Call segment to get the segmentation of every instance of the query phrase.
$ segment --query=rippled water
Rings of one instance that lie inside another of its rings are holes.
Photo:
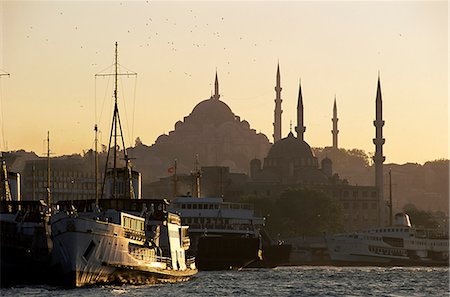
[[[6,289],[1,289],[0,296],[68,296],[78,297],[93,296],[97,297],[106,296],[110,297],[119,296],[268,296],[449,296],[449,268],[407,268],[393,267],[389,268],[371,267],[303,267],[281,267],[274,269],[254,269],[234,271],[200,272],[195,278],[188,282],[172,284],[165,284],[153,286],[133,286],[129,285],[117,286],[101,286],[68,290],[50,287],[17,287]]]

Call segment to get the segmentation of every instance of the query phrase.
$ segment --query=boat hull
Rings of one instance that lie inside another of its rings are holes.
[[[227,236],[201,236],[198,241],[196,259],[196,263],[199,270],[222,270],[239,269],[247,266],[252,263],[261,259],[260,252],[260,242],[259,238],[249,237]]]
[[[83,218],[74,218],[66,217],[52,223],[54,247],[52,257],[54,269],[60,271],[60,277],[59,282],[63,285],[69,287],[79,287],[88,285],[114,283],[119,284],[153,284],[161,282],[174,282],[187,280],[196,273],[197,269],[176,270],[169,267],[164,263],[156,261],[146,261],[132,256],[129,252],[129,243],[143,245],[143,243],[124,237],[122,228],[116,225]]]
[[[408,249],[404,247],[380,246],[373,246],[369,243],[361,239],[335,238],[331,236],[327,240],[328,251],[332,264],[342,266],[426,266],[449,266],[448,252],[447,256],[439,259],[426,257],[421,258],[417,256],[416,251]]]

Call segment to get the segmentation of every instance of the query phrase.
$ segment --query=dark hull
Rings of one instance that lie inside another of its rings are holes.
[[[274,268],[281,265],[289,265],[289,259],[292,246],[288,244],[283,244],[281,245],[273,245],[263,246],[262,259],[249,264],[247,267],[252,268]]]
[[[51,276],[50,265],[50,251],[47,242],[47,238],[43,227],[39,226],[35,227],[33,236],[26,236],[19,232],[17,232],[16,223],[8,222],[0,222],[1,227],[0,242],[0,287],[7,287],[17,285],[40,284],[47,284]]]
[[[259,238],[253,238],[233,236],[201,236],[198,241],[196,259],[196,263],[199,270],[222,270],[239,269],[247,266],[251,263],[260,259],[260,242]]]

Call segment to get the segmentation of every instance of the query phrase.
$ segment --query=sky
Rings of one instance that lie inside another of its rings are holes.
[[[221,99],[242,119],[247,120],[252,128],[266,135],[273,143],[273,130],[276,69],[280,64],[282,92],[282,135],[288,136],[291,120],[295,128],[298,87],[301,79],[304,108],[305,140],[313,147],[332,146],[332,103],[336,95],[338,111],[339,147],[350,149],[357,148],[373,154],[376,85],[379,72],[382,87],[386,163],[424,162],[448,157],[448,1],[194,1],[4,1],[0,3],[0,73],[10,73],[10,77],[0,76],[1,139],[0,146],[2,150],[24,149],[42,155],[46,152],[46,135],[50,131],[52,153],[56,155],[79,153],[94,147],[94,123],[99,125],[101,143],[108,143],[113,99],[113,77],[94,77],[100,73],[113,73],[114,45],[118,41],[118,56],[121,73],[136,72],[137,76],[121,76],[118,85],[120,110],[126,145],[133,145],[137,136],[146,145],[152,145],[158,136],[174,129],[174,124],[190,114],[195,105],[211,96],[216,69],[219,77]]]

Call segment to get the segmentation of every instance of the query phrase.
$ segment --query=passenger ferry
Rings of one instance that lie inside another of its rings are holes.
[[[200,198],[187,196],[174,198],[169,207],[170,210],[180,214],[184,224],[189,225],[189,231],[192,242],[189,254],[196,256],[197,265],[200,270],[216,270],[237,269],[245,267],[251,263],[261,259],[262,255],[261,246],[260,231],[264,224],[264,218],[255,216],[252,205],[244,203],[234,203],[224,202],[223,198],[218,197]]]
[[[442,234],[433,229],[416,228],[412,226],[408,215],[404,213],[399,213],[395,215],[393,226],[371,229],[359,232],[332,235],[327,237],[327,241],[328,251],[331,259],[334,263],[356,265],[364,264],[381,265],[449,265],[449,241],[448,234]]]
[[[181,225],[180,216],[167,211],[168,202],[163,199],[142,199],[140,191],[140,174],[131,169],[130,159],[127,154],[119,116],[117,84],[118,80],[117,43],[115,43],[115,75],[114,95],[115,103],[103,183],[100,198],[98,194],[97,171],[98,155],[96,150],[96,195],[95,199],[89,200],[59,202],[50,220],[53,244],[52,257],[52,264],[55,269],[60,271],[61,281],[65,285],[77,287],[90,284],[109,283],[151,284],[159,282],[185,281],[197,273],[194,258],[187,258],[185,252],[189,247],[188,227]],[[119,168],[119,143],[121,143],[125,167]],[[97,149],[97,126],[95,126],[96,136],[95,145]],[[109,163],[113,164],[113,168],[108,168]],[[131,72],[126,75],[136,75]]]
[[[184,253],[189,247],[188,227],[181,225],[180,216],[166,211],[168,203],[165,199],[105,199],[100,201],[97,209],[95,205],[95,200],[87,200],[60,202],[57,210],[51,219],[53,246],[52,260],[54,267],[61,272],[61,281],[65,286],[76,287],[90,284],[109,283],[152,284],[160,282],[171,282],[187,280],[197,273],[195,258],[187,258]]]

